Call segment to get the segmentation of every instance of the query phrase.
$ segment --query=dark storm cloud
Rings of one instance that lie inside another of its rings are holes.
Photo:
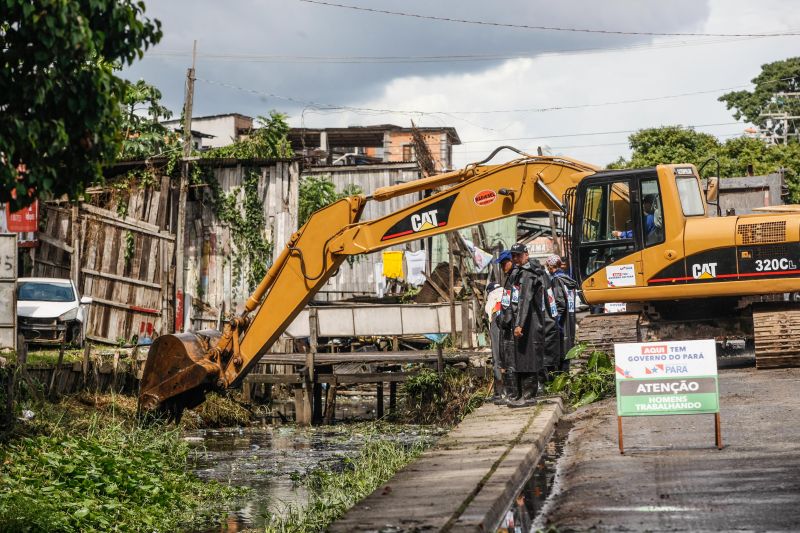
[[[176,111],[181,107],[184,76],[191,58],[163,55],[175,51],[190,51],[192,40],[198,40],[197,77],[303,100],[350,105],[380,92],[383,85],[396,77],[482,71],[499,63],[483,61],[392,63],[377,64],[283,63],[204,58],[204,54],[312,56],[412,56],[538,53],[545,51],[629,46],[645,44],[651,39],[643,36],[616,36],[487,27],[366,13],[287,0],[238,1],[200,0],[150,0],[147,14],[162,21],[164,33],[162,42],[123,75],[130,78],[143,78],[163,90],[166,105]],[[483,21],[648,32],[691,32],[700,28],[708,15],[708,2],[695,0],[653,1],[615,0],[600,2],[584,0],[507,0],[499,3],[476,0],[431,1],[345,0],[341,2],[398,11]],[[195,114],[235,112],[257,115],[274,108],[296,114],[303,106],[201,82],[196,85]],[[577,72],[576,83],[585,82]]]

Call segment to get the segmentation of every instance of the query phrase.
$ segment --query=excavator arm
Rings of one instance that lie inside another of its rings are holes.
[[[178,418],[183,408],[201,404],[207,391],[236,386],[348,257],[514,215],[537,211],[564,210],[561,200],[565,191],[599,169],[569,158],[537,156],[519,153],[522,157],[501,165],[472,164],[460,170],[374,191],[370,197],[354,196],[340,200],[314,213],[305,225],[296,232],[245,305],[244,311],[226,324],[223,332],[205,331],[160,336],[151,347],[141,383],[140,404],[143,409],[165,408]],[[398,196],[447,186],[443,190],[387,216],[369,221],[359,221],[367,201],[385,201]]]

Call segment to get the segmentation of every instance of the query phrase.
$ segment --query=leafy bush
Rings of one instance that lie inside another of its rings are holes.
[[[427,368],[422,369],[404,383],[401,390],[406,396],[406,417],[411,421],[425,424],[436,423],[445,425],[454,424],[481,405],[489,395],[487,382],[456,368],[448,367],[442,374]]]
[[[610,357],[604,352],[595,350],[591,352],[585,364],[581,366],[576,365],[577,369],[571,372],[559,373],[547,388],[549,392],[564,394],[573,407],[580,407],[604,398],[612,394],[615,388],[614,364]],[[580,344],[573,347],[567,354],[567,359],[575,360],[581,357],[589,350],[585,344]]]
[[[97,414],[79,423],[68,422],[70,415],[67,409],[43,406],[37,409],[37,419],[48,418],[32,428],[39,433],[18,437],[0,448],[0,531],[173,531],[199,526],[221,517],[217,507],[235,496],[239,491],[214,482],[202,482],[190,472],[187,465],[189,449],[176,429],[132,427],[120,421],[111,422]]]

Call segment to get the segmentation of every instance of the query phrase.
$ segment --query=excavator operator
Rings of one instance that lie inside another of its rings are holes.
[[[644,228],[646,241],[650,242],[650,236],[656,231],[656,224],[655,209],[656,199],[654,194],[648,194],[644,196],[642,201],[644,217]],[[633,238],[633,230],[619,231],[612,231],[612,236],[616,238]]]

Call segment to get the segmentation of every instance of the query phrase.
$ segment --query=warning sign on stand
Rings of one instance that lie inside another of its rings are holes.
[[[632,416],[662,415],[715,414],[717,446],[721,448],[721,437],[719,423],[719,396],[716,351],[716,344],[713,339],[702,340],[615,344],[615,360],[617,405],[620,442],[620,451],[623,451],[621,417]]]
[[[719,411],[719,401],[716,356],[716,345],[714,340],[695,340],[664,342],[615,344],[615,353],[618,416],[673,414],[715,413]]]

